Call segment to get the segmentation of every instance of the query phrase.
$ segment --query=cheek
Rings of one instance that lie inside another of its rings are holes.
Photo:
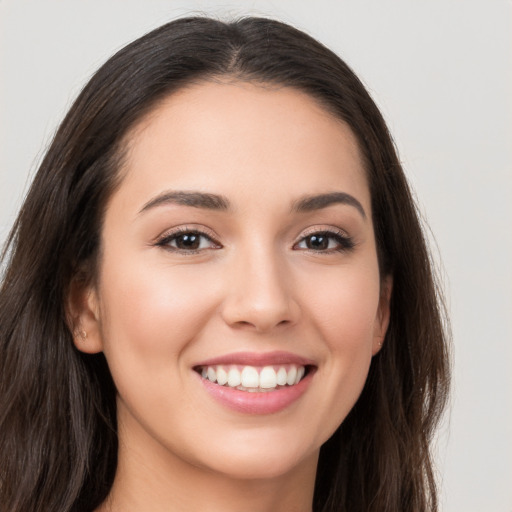
[[[358,272],[338,272],[337,278],[324,279],[322,289],[316,288],[309,296],[309,313],[313,330],[312,335],[323,340],[323,359],[318,371],[323,385],[323,392],[317,403],[319,410],[328,411],[321,425],[320,437],[329,437],[344,420],[356,402],[365,384],[372,359],[372,350],[374,338],[374,331],[379,300],[378,274],[371,266]]]
[[[172,425],[173,410],[187,411],[192,402],[187,392],[181,385],[189,368],[184,363],[183,353],[194,341],[215,310],[215,300],[212,292],[213,286],[205,287],[203,279],[184,266],[137,265],[133,262],[123,265],[120,258],[114,266],[105,261],[102,284],[101,305],[103,350],[118,392],[123,411],[129,411],[127,418],[133,417],[150,432],[155,425]],[[204,289],[199,293],[201,285]]]
[[[209,278],[201,276],[190,267],[181,266],[129,265],[129,274],[124,273],[122,265],[105,265],[102,300],[103,335],[107,359],[112,359],[115,351],[120,357],[132,354],[138,365],[142,363],[168,365],[177,360],[170,357],[180,353],[183,349],[206,324],[215,308],[215,295]]]
[[[314,324],[321,334],[331,352],[344,351],[366,354],[365,349],[371,349],[378,308],[380,291],[378,273],[372,267],[364,268],[357,272],[351,270],[346,272],[342,271],[328,279],[322,279],[322,286],[316,287],[309,295],[309,310],[314,319]]]

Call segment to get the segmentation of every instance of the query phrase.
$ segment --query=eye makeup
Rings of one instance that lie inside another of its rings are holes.
[[[167,232],[156,241],[155,245],[171,252],[187,254],[195,254],[207,250],[218,249],[222,248],[221,244],[213,237],[211,233],[205,231],[197,228],[191,228],[187,226],[183,226],[174,230]]]
[[[218,241],[210,232],[202,229],[194,228],[184,226],[166,233],[158,239],[155,245],[171,252],[186,254],[195,254],[207,250],[221,249],[222,245]],[[352,250],[355,245],[354,240],[343,231],[338,229],[320,229],[317,228],[308,230],[293,246],[293,250],[303,250],[316,253],[325,254],[329,254],[343,252]]]
[[[352,250],[355,246],[354,240],[343,231],[338,229],[320,229],[314,228],[304,235],[298,243],[294,245],[294,249],[298,250],[302,249],[317,253],[328,254],[335,252],[342,252]]]

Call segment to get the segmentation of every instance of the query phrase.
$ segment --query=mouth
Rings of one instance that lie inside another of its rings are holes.
[[[229,388],[251,393],[265,393],[272,392],[292,387],[297,385],[304,379],[313,372],[315,366],[307,364],[295,364],[290,363],[286,364],[267,365],[263,366],[232,364],[209,364],[196,366],[194,369],[203,379],[222,387]]]
[[[317,368],[313,361],[289,352],[276,351],[267,353],[241,352],[228,354],[198,363],[192,368],[207,394],[222,406],[241,414],[260,415],[272,414],[286,410],[300,400],[310,386]]]

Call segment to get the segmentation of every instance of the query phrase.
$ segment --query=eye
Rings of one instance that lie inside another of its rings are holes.
[[[306,235],[293,247],[299,249],[305,249],[311,251],[328,253],[345,251],[353,248],[354,244],[353,240],[342,232],[324,231],[319,231]]]
[[[171,251],[189,253],[199,252],[200,251],[210,249],[217,249],[221,247],[212,237],[198,230],[182,229],[181,230],[166,234],[163,238],[158,241],[156,245]]]

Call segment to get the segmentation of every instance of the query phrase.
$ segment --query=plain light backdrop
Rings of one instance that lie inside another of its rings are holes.
[[[388,121],[423,215],[428,220],[434,253],[441,270],[451,314],[454,339],[454,381],[451,412],[446,418],[438,440],[437,458],[444,512],[512,512],[512,49],[511,0],[432,0],[424,3],[407,0],[277,0],[273,1],[55,0],[0,0],[0,243],[6,236],[29,182],[60,120],[87,79],[114,51],[153,28],[179,16],[205,13],[224,18],[253,14],[276,17],[310,33],[343,57],[363,80]]]

